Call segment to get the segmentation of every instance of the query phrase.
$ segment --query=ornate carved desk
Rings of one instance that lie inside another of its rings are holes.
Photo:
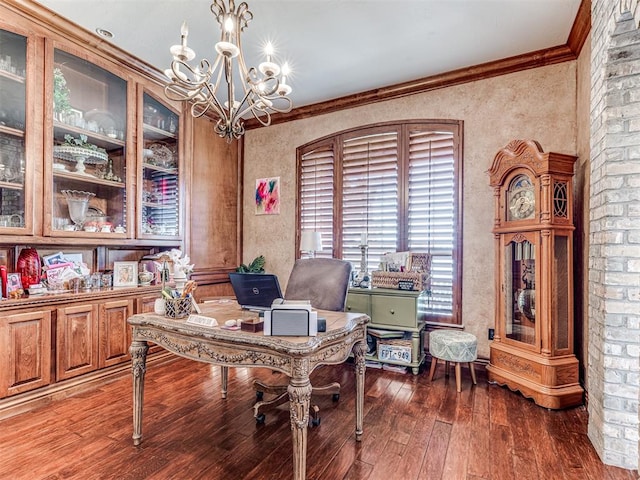
[[[360,441],[363,430],[364,379],[366,343],[366,323],[370,320],[365,314],[322,311],[321,315],[327,319],[327,331],[315,337],[298,337],[264,336],[262,332],[257,333],[187,324],[186,319],[174,319],[154,314],[137,314],[127,320],[133,327],[133,339],[130,349],[132,360],[133,386],[133,443],[138,446],[142,440],[142,417],[144,382],[148,341],[159,345],[180,356],[194,360],[222,366],[222,397],[226,398],[227,391],[228,367],[265,367],[282,372],[289,377],[290,414],[293,445],[294,480],[304,480],[306,475],[307,430],[312,387],[308,376],[319,365],[343,363],[353,350],[355,361],[356,383],[356,440]],[[216,318],[219,325],[224,325],[226,320],[255,318],[258,314],[242,310],[235,301],[222,301],[202,304],[202,315]]]

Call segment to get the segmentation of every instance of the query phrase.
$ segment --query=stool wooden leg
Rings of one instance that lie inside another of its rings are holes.
[[[473,362],[470,362],[468,363],[471,374],[473,384],[475,385],[477,384],[475,371],[474,364]]]
[[[429,381],[431,382],[433,379],[435,372],[438,360],[436,357],[432,357],[432,360],[430,370]]]
[[[457,392],[461,392],[461,363],[459,362],[455,362],[455,370],[456,386]]]

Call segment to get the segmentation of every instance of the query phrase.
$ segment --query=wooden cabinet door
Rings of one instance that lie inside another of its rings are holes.
[[[128,317],[133,314],[133,299],[123,299],[100,303],[99,308],[99,368],[107,367],[121,363],[130,359],[129,351],[132,335],[132,329],[127,322]]]
[[[136,313],[150,313],[154,312],[155,308],[155,300],[161,297],[157,294],[153,296],[147,296],[141,297],[136,299]]]
[[[97,306],[92,304],[84,304],[57,309],[56,341],[57,349],[56,358],[57,362],[56,369],[57,381],[67,379],[93,371],[98,368],[98,321]]]
[[[35,389],[47,385],[51,382],[51,311],[36,311],[28,313],[11,315],[0,317],[0,397],[4,397]]]

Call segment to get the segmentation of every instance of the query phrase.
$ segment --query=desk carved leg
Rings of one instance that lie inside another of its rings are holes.
[[[291,377],[288,389],[290,404],[290,414],[293,444],[293,456],[294,480],[304,480],[306,476],[307,431],[309,420],[309,412],[312,389],[308,372],[308,365],[304,362],[300,361],[294,368],[295,376]]]
[[[356,441],[360,441],[363,433],[363,421],[364,399],[364,394],[365,372],[366,368],[365,364],[366,342],[360,341],[355,344],[352,351],[353,351],[355,363],[356,383],[356,429],[355,433],[356,437]]]
[[[228,386],[228,377],[229,367],[225,366],[222,366],[221,369],[221,396],[222,400],[227,398]]]
[[[148,346],[146,341],[133,341],[130,347],[130,353],[132,360],[133,388],[133,441],[134,445],[140,445],[142,438],[142,423],[143,409],[144,381],[146,370],[146,359]]]

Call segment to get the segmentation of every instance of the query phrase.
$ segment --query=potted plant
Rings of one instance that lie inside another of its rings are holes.
[[[265,257],[261,255],[253,260],[249,265],[241,264],[238,268],[237,266],[236,272],[243,273],[264,273]]]

